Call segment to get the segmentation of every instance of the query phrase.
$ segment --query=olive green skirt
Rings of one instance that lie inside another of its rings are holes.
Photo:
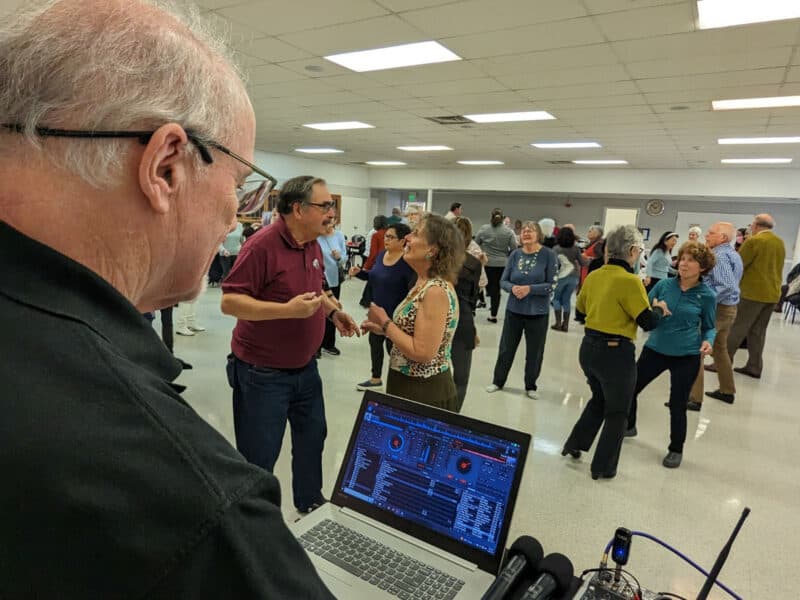
[[[454,412],[458,412],[457,390],[452,377],[452,371],[448,370],[428,378],[423,378],[408,376],[390,368],[388,373],[386,393]]]

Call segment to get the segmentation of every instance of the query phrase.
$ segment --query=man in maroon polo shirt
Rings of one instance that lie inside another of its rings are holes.
[[[324,180],[307,176],[289,179],[282,187],[278,203],[279,219],[264,231],[250,238],[222,287],[222,311],[237,318],[227,370],[229,382],[233,389],[233,410],[237,449],[251,462],[271,472],[278,458],[288,418],[292,436],[292,484],[294,505],[300,512],[309,512],[326,501],[322,495],[322,452],[327,431],[322,388],[315,355],[322,341],[326,318],[330,319],[343,336],[358,334],[357,324],[323,294],[324,262],[317,239],[335,217],[334,204]]]

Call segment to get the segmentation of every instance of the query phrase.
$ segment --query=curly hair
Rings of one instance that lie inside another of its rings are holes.
[[[716,263],[716,258],[712,249],[702,243],[694,241],[686,241],[680,248],[677,256],[679,262],[683,254],[687,254],[700,265],[701,270],[700,275],[705,275],[713,269]]]
[[[453,221],[456,226],[464,237],[465,248],[469,246],[473,236],[473,230],[471,220],[465,217],[458,217]]]
[[[433,214],[427,214],[423,218],[418,228],[423,231],[426,242],[430,245],[434,246],[439,250],[431,257],[428,277],[440,277],[454,283],[457,279],[458,274],[465,259],[464,238],[460,230],[450,221],[441,216]]]

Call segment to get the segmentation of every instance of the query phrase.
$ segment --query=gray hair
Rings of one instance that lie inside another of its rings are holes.
[[[283,214],[287,214],[292,212],[294,204],[298,203],[305,204],[309,203],[311,199],[314,185],[319,184],[326,185],[326,181],[321,178],[306,175],[292,178],[286,181],[282,186],[279,195],[277,206],[279,213]]]
[[[593,225],[589,228],[589,232],[590,231],[594,230],[598,232],[599,236],[602,238],[604,234],[604,230],[602,226],[598,225]]]
[[[754,222],[757,226],[767,229],[773,229],[775,225],[774,219],[768,214],[764,213],[764,214],[755,215]]]
[[[222,35],[214,32],[195,7],[179,5],[169,0],[109,0],[102,2],[43,0],[31,8],[30,4],[0,25],[0,123],[21,124],[28,142],[52,161],[79,176],[89,184],[100,188],[109,186],[119,176],[132,140],[83,140],[61,139],[46,143],[34,133],[37,127],[89,130],[154,129],[172,121],[201,137],[225,143],[234,133],[236,120],[249,102],[238,70],[234,65]]]
[[[643,244],[643,238],[642,234],[636,226],[632,225],[618,226],[610,232],[606,238],[606,251],[609,259],[615,258],[616,259],[627,261],[631,255],[631,249],[635,247],[641,247]]]

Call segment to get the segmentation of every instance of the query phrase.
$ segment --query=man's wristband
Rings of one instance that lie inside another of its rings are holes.
[[[381,329],[384,334],[386,334],[388,328],[391,323],[393,322],[392,319],[388,319],[382,324]]]
[[[333,322],[333,318],[335,314],[335,313],[339,312],[339,309],[335,309],[329,313],[327,317],[327,319],[332,322]]]

